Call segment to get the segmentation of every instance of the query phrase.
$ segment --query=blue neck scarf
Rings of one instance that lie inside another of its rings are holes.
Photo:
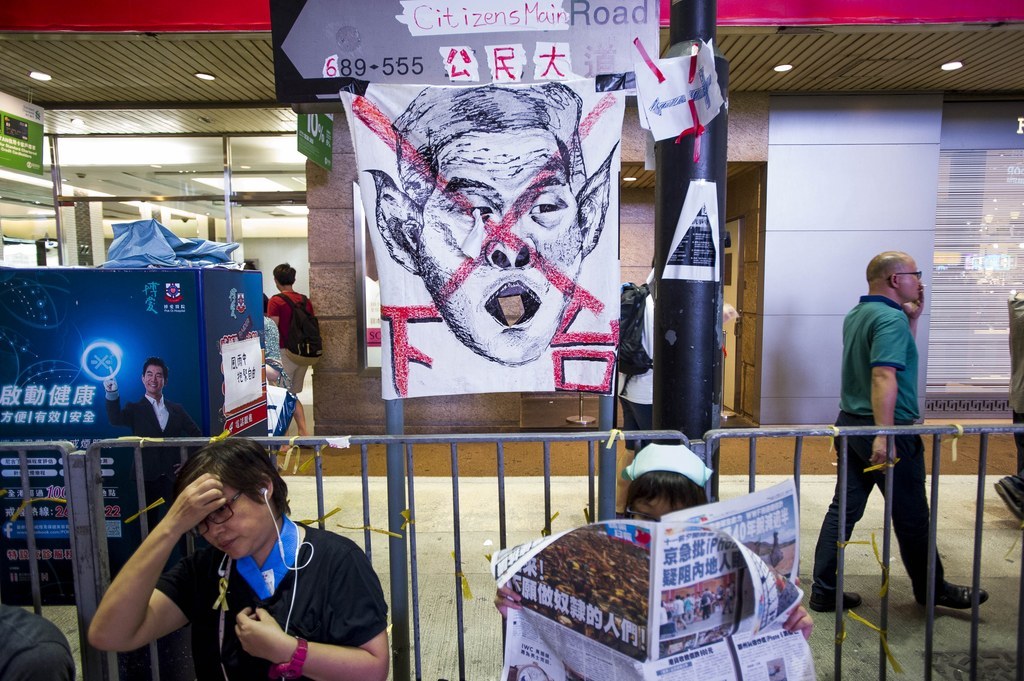
[[[258,566],[254,558],[249,555],[236,561],[238,572],[250,586],[260,599],[268,599],[272,597],[277,587],[284,579],[290,567],[294,567],[295,553],[298,540],[298,531],[296,525],[286,516],[282,516],[281,539],[280,545],[275,541],[274,545],[262,566]],[[282,545],[285,559],[282,559]]]

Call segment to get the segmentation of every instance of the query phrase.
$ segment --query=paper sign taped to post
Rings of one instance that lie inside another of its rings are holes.
[[[637,87],[638,107],[641,125],[650,131],[656,141],[676,138],[682,135],[701,132],[719,112],[724,102],[715,66],[713,48],[709,43],[702,43],[696,56],[685,56],[656,60],[652,60],[644,54],[639,54],[634,63]]]
[[[221,366],[224,379],[224,410],[226,414],[231,414],[239,408],[260,399],[263,393],[263,358],[259,337],[221,344]]]
[[[716,183],[705,180],[692,180],[682,207],[663,272],[662,278],[696,281],[719,281],[721,272],[717,190]]]

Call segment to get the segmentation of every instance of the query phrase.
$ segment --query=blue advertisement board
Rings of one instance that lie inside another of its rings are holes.
[[[126,436],[165,437],[217,435],[227,428],[236,434],[266,435],[265,391],[258,336],[262,331],[262,280],[259,272],[188,269],[107,270],[69,268],[0,269],[0,441],[68,440],[84,450],[95,440]],[[31,504],[26,504],[16,455],[0,457],[0,551],[0,599],[9,604],[30,604],[29,573],[24,513],[33,513],[44,600],[46,604],[69,604],[74,602],[65,504],[43,498],[65,498],[62,462],[55,456],[33,455],[29,467]],[[132,448],[103,450],[101,464],[111,567],[116,572],[140,541],[138,523],[124,523],[139,510]],[[181,460],[178,448],[143,447],[143,471],[147,504],[161,497],[169,500],[175,465]],[[227,385],[224,363],[244,363],[246,372],[230,371],[230,378],[243,388]],[[150,399],[155,394],[167,413],[158,415]],[[166,504],[149,516],[153,523],[166,512]]]

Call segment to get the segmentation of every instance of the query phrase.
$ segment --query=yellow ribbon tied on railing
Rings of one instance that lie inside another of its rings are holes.
[[[214,436],[210,438],[210,443],[212,443],[224,440],[230,436],[232,432],[228,429],[224,429],[219,435]]]
[[[401,512],[401,516],[405,519],[400,529],[404,532],[410,524],[414,524],[414,520],[411,515],[411,511],[408,509],[406,509]]]
[[[585,506],[584,508],[583,506],[583,515],[585,520],[585,524],[589,524],[591,523],[589,507]]]
[[[891,464],[887,461],[882,463],[867,467],[863,469],[864,473],[872,472],[878,470],[888,467],[890,468],[895,466],[900,460],[900,458],[896,457]]]
[[[609,449],[613,446],[615,439],[624,440],[624,434],[622,430],[617,429],[613,429],[609,431],[609,437],[605,445],[606,448]]]
[[[319,523],[324,521],[337,513],[341,511],[340,507],[336,507],[319,518],[311,519],[307,519],[299,520],[298,523],[306,526],[310,525],[314,523]]]
[[[456,574],[460,579],[464,600],[472,600],[473,596],[466,575],[461,571],[457,571]],[[453,550],[450,554],[454,562],[455,558],[455,553]]]
[[[403,538],[403,535],[397,533],[367,525],[361,526],[349,526],[338,524],[336,526],[343,529],[358,531],[362,531],[366,530],[397,538]]]
[[[842,645],[846,638],[847,634],[845,624],[845,620],[846,619],[842,620],[841,630],[836,634],[835,641],[836,645]]]
[[[960,437],[962,437],[964,433],[964,427],[955,423],[949,424],[949,425],[957,430],[956,434],[952,436],[951,459],[952,462],[956,462],[958,457],[957,448],[957,443]]]
[[[296,472],[304,472],[316,459],[320,458],[320,453],[318,450],[314,450],[314,455],[301,464],[302,465],[297,464],[296,468]]]
[[[289,444],[289,448],[286,453],[284,462],[282,466],[281,465],[281,470],[287,471],[290,460],[293,453],[299,452],[299,447],[295,444],[295,440],[300,436],[295,436],[290,439]]]
[[[888,588],[890,571],[888,566],[883,563],[878,546],[877,546],[875,533],[871,533],[871,543],[876,560],[881,568],[883,573],[883,582],[879,591],[879,597],[881,598],[885,596]]]
[[[160,506],[165,503],[165,498],[161,497],[143,509],[125,519],[123,523],[127,524],[136,520],[140,515]]]
[[[19,506],[11,518],[11,523],[15,522],[19,518],[21,513],[26,509],[29,504],[41,502],[48,502],[67,503],[65,498],[55,497],[44,497],[40,498],[36,498],[24,500]]]
[[[829,453],[836,453],[837,449],[835,446],[835,438],[839,436],[840,432],[838,428],[834,425],[832,425],[831,430],[833,434],[829,438]]]
[[[547,526],[541,530],[540,535],[543,537],[550,536],[551,532]],[[556,511],[551,517],[548,522],[548,526],[552,522],[559,516],[560,512]]]
[[[848,616],[875,631],[879,634],[881,643],[885,652],[887,658],[892,667],[894,672],[899,674],[903,674],[903,669],[896,660],[887,642],[887,632],[881,628],[868,621],[851,610],[846,613]]]

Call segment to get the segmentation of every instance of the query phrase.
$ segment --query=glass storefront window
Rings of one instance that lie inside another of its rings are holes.
[[[929,291],[931,317],[928,356],[928,396],[955,395],[1006,395],[1009,380],[1008,319],[1007,301],[1012,292],[1024,289],[1024,149],[943,149],[940,155],[939,180],[932,287]]]

